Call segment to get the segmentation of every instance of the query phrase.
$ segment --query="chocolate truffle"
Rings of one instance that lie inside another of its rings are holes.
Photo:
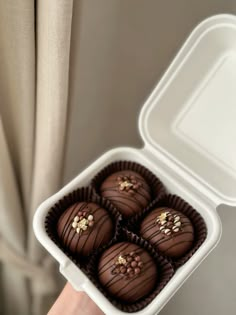
[[[184,255],[187,251],[191,249],[194,241],[194,229],[192,224],[186,216],[180,212],[170,208],[162,207],[163,208],[158,208],[150,212],[144,219],[141,224],[140,231],[140,235],[145,239],[150,242],[153,246],[167,256],[175,258],[178,258]]]
[[[101,283],[106,290],[115,298],[124,302],[132,303],[148,295],[154,288],[157,281],[158,272],[157,267],[153,259],[147,251],[135,244],[128,242],[121,242],[114,245],[105,251],[100,258],[98,266],[98,276]]]
[[[149,204],[151,198],[151,194],[150,187],[142,176],[135,172],[126,170],[114,173],[105,179],[100,188],[100,192],[102,196],[110,200],[113,204],[121,213],[125,217],[129,217],[139,212]]]
[[[86,256],[90,254],[94,250],[110,241],[113,235],[113,223],[111,218],[108,212],[97,204],[89,202],[78,202],[66,209],[59,219],[57,226],[57,232],[62,244],[74,254],[78,254],[82,256]]]

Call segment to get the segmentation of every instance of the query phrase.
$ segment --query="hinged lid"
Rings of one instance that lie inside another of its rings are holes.
[[[204,21],[194,30],[155,89],[146,102],[141,112],[139,120],[139,128],[146,145],[153,150],[158,150],[193,177],[208,189],[211,198],[230,205],[236,205],[236,17],[229,15],[218,15]]]

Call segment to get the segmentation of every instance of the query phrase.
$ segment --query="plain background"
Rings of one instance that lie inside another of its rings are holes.
[[[74,1],[74,6],[71,49],[71,61],[69,92],[69,99],[70,113],[68,118],[69,126],[67,137],[65,156],[66,164],[63,181],[67,182],[100,155],[109,148],[124,145],[140,147],[142,143],[137,128],[137,118],[143,103],[193,28],[205,18],[218,13],[229,13],[236,14],[236,0],[209,0],[205,1],[187,0],[172,1],[168,0],[130,0],[124,1],[108,0],[92,1],[94,0]],[[235,209],[222,206],[219,211],[223,224],[223,239],[218,247],[191,277],[171,300],[161,313],[163,315],[172,315],[177,314],[186,315],[235,314],[236,308],[236,276],[235,267],[236,249],[234,245],[236,241],[236,213]]]

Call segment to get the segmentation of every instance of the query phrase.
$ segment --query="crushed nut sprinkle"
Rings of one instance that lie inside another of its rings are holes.
[[[125,276],[125,279],[129,279],[140,274],[143,267],[143,263],[140,256],[134,252],[131,252],[127,254],[120,254],[117,258],[114,263],[114,267],[112,270],[112,275],[116,275],[120,274]]]
[[[122,256],[120,255],[117,260],[117,264],[124,265],[127,263],[126,259]]]
[[[125,190],[124,189],[133,187],[133,184],[127,181],[123,181],[125,182],[119,182],[120,188],[121,190]]]
[[[71,225],[72,227],[78,234],[83,232],[84,231],[85,231],[89,228],[87,227],[92,227],[94,224],[94,219],[93,215],[89,214],[85,211],[79,211],[77,215],[75,216]]]
[[[118,187],[119,190],[122,191],[129,192],[127,193],[134,194],[142,185],[142,183],[138,181],[136,177],[134,175],[128,176],[128,175],[126,176],[119,176],[117,177]]]
[[[162,233],[168,236],[178,232],[181,231],[182,221],[181,223],[180,216],[177,214],[171,214],[171,213],[167,211],[162,213],[157,217],[155,223],[158,224],[158,225],[161,232]]]

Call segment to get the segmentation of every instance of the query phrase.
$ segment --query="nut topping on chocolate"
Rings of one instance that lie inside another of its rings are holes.
[[[85,211],[79,211],[77,215],[75,216],[71,225],[74,230],[75,228],[76,233],[82,233],[82,232],[87,230],[89,228],[87,227],[92,227],[94,224],[94,219],[93,215],[90,214]]]
[[[124,265],[127,263],[126,259],[122,256],[120,255],[117,260],[117,264]]]
[[[136,191],[142,186],[141,182],[137,181],[138,180],[134,177],[136,176],[130,175],[132,176],[119,176],[117,177],[118,185],[119,185],[118,188],[120,191],[125,191],[131,194],[132,194]]]
[[[168,236],[174,233],[176,233],[180,231],[181,229],[182,221],[181,223],[180,216],[176,214],[174,214],[174,215],[169,212],[163,212],[158,216],[156,220],[156,224],[158,224],[160,232]]]
[[[116,275],[117,274],[122,274],[127,277],[124,279],[129,279],[140,274],[141,270],[143,266],[143,263],[140,256],[134,252],[131,252],[127,254],[120,254],[114,263],[114,267],[112,271],[112,274]]]
[[[152,192],[151,188],[148,183],[149,179],[146,179],[139,174],[131,170],[121,170],[110,175],[105,179],[97,189],[100,195],[110,201],[125,218],[127,218],[139,213],[145,208],[147,207],[151,200],[152,196]]]

